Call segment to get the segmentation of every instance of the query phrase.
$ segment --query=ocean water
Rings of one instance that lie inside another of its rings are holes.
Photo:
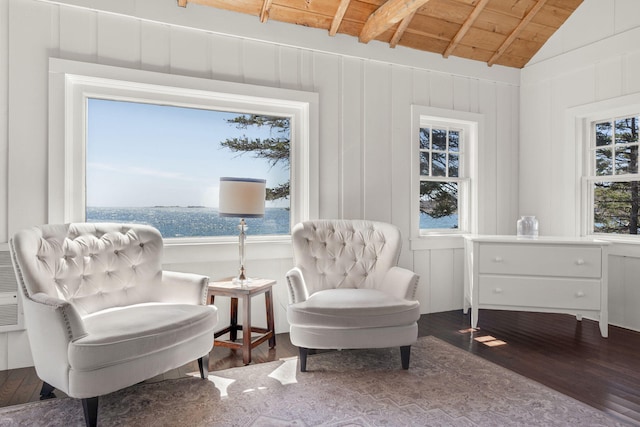
[[[239,218],[227,217],[219,217],[217,209],[204,207],[88,207],[86,211],[86,222],[141,223],[151,225],[157,228],[165,238],[237,235]],[[286,235],[290,233],[290,210],[283,208],[266,208],[264,218],[249,218],[245,220],[248,227],[248,233],[252,235]],[[458,220],[457,215],[436,219],[421,213],[420,222],[421,228],[453,229],[457,227]]]
[[[87,222],[141,223],[151,225],[157,228],[165,238],[213,236],[222,236],[237,235],[240,218],[228,217],[220,217],[217,209],[204,207],[131,207],[123,208],[101,207],[88,207],[86,211],[86,218]],[[290,210],[283,208],[266,208],[264,218],[245,218],[248,228],[247,232],[253,235],[285,235],[290,233]]]

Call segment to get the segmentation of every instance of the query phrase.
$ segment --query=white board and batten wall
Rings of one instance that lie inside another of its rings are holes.
[[[204,78],[314,92],[319,94],[319,218],[362,218],[392,222],[401,228],[404,241],[400,263],[421,275],[419,297],[423,313],[463,308],[463,243],[435,243],[431,249],[410,250],[411,104],[483,114],[485,133],[479,147],[478,233],[514,234],[518,210],[519,70],[452,58],[399,48],[393,49],[377,41],[365,46],[346,36],[330,37],[323,31],[274,22],[261,24],[258,18],[194,5],[178,9],[175,0],[103,0],[81,1],[0,0],[0,225],[0,243],[18,229],[47,222],[48,208],[48,77],[49,57]],[[250,260],[250,247],[247,260],[252,275],[278,279],[274,294],[277,333],[287,331],[284,274],[292,266],[292,258]],[[31,365],[25,332],[0,333],[0,370]],[[214,277],[234,275],[237,266],[235,261],[167,259],[167,268],[201,273]],[[254,304],[256,322],[264,318],[260,304]],[[225,322],[227,308],[221,303],[221,322]]]
[[[521,88],[519,211],[525,214],[536,215],[540,222],[540,233],[547,235],[572,236],[580,234],[580,182],[582,159],[581,142],[575,139],[575,114],[582,111],[595,111],[603,105],[615,105],[620,101],[635,97],[640,99],[640,32],[640,2],[627,0],[586,0],[522,71]],[[612,324],[640,331],[640,241],[626,242],[614,241],[609,250],[609,319]]]

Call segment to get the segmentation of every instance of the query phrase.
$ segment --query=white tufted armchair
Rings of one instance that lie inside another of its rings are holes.
[[[19,231],[10,239],[10,248],[17,278],[22,288],[26,325],[36,371],[44,383],[40,398],[49,398],[54,388],[82,401],[87,426],[96,426],[97,420],[98,396],[132,385],[197,359],[202,379],[207,377],[208,355],[213,345],[214,329],[218,319],[216,307],[205,305],[208,277],[192,274],[162,271],[163,239],[155,228],[142,225],[77,223],[62,225],[47,225]]]
[[[289,304],[287,312],[291,342],[299,348],[301,372],[306,371],[306,360],[309,349],[339,349],[400,347],[403,370],[409,367],[410,347],[417,339],[417,321],[420,315],[419,304],[415,297],[419,277],[411,271],[396,266],[401,248],[401,239],[399,229],[391,224],[361,220],[316,220],[297,224],[292,231],[292,240],[296,266],[286,274],[289,291]]]

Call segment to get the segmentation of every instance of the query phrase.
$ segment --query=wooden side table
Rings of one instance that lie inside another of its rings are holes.
[[[268,340],[270,349],[276,345],[274,326],[272,288],[276,281],[269,279],[254,279],[244,287],[228,279],[222,281],[209,282],[208,295],[209,304],[214,304],[215,296],[225,296],[231,298],[230,317],[230,325],[214,334],[214,345],[235,349],[242,349],[243,355],[243,362],[248,365],[251,361],[251,349]],[[251,297],[265,293],[267,328],[251,327]],[[238,299],[242,299],[243,316],[242,324],[238,324]],[[242,331],[242,342],[236,342],[238,330]],[[229,341],[217,338],[229,332]],[[252,332],[260,334],[252,338]]]

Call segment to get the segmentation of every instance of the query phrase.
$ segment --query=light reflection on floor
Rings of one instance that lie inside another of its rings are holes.
[[[278,381],[283,385],[293,384],[298,382],[296,377],[298,370],[298,357],[296,357],[279,359],[282,363],[267,376]],[[219,390],[221,398],[226,398],[229,396],[228,391],[229,387],[237,380],[218,376],[213,374],[208,374],[208,380]],[[250,388],[242,391],[242,393],[248,393],[266,389],[268,387],[260,386],[255,388]],[[189,376],[200,377],[199,373],[196,372],[188,374]]]

